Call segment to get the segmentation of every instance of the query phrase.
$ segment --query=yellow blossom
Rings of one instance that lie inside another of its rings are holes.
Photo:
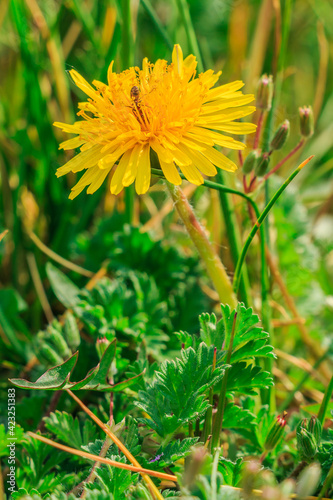
[[[202,175],[215,176],[217,167],[234,172],[237,167],[230,159],[216,149],[215,145],[231,149],[239,150],[245,147],[243,143],[221,133],[242,134],[253,133],[256,125],[235,121],[254,112],[255,108],[247,105],[254,99],[254,95],[244,95],[239,90],[244,85],[240,80],[214,88],[221,74],[210,70],[196,76],[196,60],[193,54],[184,59],[180,46],[175,44],[170,65],[164,60],[157,60],[155,64],[149,63],[147,58],[143,59],[142,69],[135,67],[118,74],[113,72],[113,62],[108,69],[108,85],[94,80],[92,86],[75,70],[69,71],[75,83],[88,97],[87,102],[80,103],[78,115],[83,119],[71,125],[56,122],[54,125],[69,133],[73,133],[77,136],[64,142],[59,147],[66,150],[80,147],[80,152],[56,171],[58,177],[71,172],[86,171],[72,190],[69,198],[74,199],[86,186],[89,195],[99,188],[110,172],[112,177],[110,185],[111,193],[116,194],[134,182],[137,194],[143,194],[149,189],[151,173],[150,155],[152,150],[156,153],[161,168],[166,179],[177,186],[181,183],[178,167],[189,182],[199,185],[203,183]]]

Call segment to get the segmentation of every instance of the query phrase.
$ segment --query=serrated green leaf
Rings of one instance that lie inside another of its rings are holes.
[[[226,405],[224,412],[223,427],[229,429],[245,429],[250,430],[256,428],[256,416],[248,410],[240,407],[231,402]]]
[[[141,419],[147,426],[153,429],[160,435],[164,437],[174,432],[183,424],[204,414],[209,405],[205,398],[205,392],[223,378],[225,366],[217,366],[213,372],[212,368],[214,353],[214,347],[209,348],[202,342],[196,352],[192,347],[181,350],[181,357],[173,361],[165,361],[156,373],[152,383],[148,387],[146,391],[139,391],[139,401],[134,403],[149,415],[151,419]]]
[[[52,289],[54,293],[60,302],[67,308],[71,308],[78,304],[79,298],[80,289],[63,273],[59,269],[49,262],[46,265],[46,272]]]
[[[81,429],[80,423],[78,418],[73,418],[73,416],[67,413],[56,410],[56,412],[52,412],[49,416],[44,418],[45,426],[48,430],[56,435],[57,439],[77,449],[81,449],[84,443],[93,439],[96,435],[96,428],[90,420],[86,420],[82,430]]]
[[[202,313],[199,317],[200,327],[201,325],[200,334],[200,338],[209,346],[213,345],[221,351],[225,336],[225,330],[223,320],[218,322],[215,314]]]
[[[172,464],[176,461],[187,456],[191,453],[191,448],[198,442],[199,438],[195,437],[196,438],[186,438],[181,441],[177,440],[172,443],[170,443],[165,447],[161,446],[157,451],[154,458],[149,461],[149,463],[159,467],[165,467]]]
[[[270,345],[268,345],[266,339],[259,339],[257,340],[251,340],[241,347],[236,349],[232,354],[231,359],[231,363],[242,360],[251,358],[252,357],[268,357],[273,359],[277,358],[273,351],[275,349]]]
[[[11,496],[12,500],[40,500],[43,498],[42,497],[39,492],[35,489],[30,490],[30,494],[25,488],[19,488],[19,489],[11,494]]]
[[[235,392],[243,394],[256,394],[255,389],[267,388],[273,385],[273,380],[271,376],[268,372],[264,371],[258,366],[249,365],[245,362],[241,361],[233,364],[229,370],[228,374],[227,389],[228,392]]]
[[[135,485],[139,477],[139,474],[132,474],[129,470],[122,469],[108,465],[104,465],[96,469],[96,475],[100,483],[105,490],[110,493],[118,500],[125,500],[126,497],[125,492],[131,485]],[[109,459],[122,463],[127,463],[126,457],[121,457],[117,455],[112,455]]]
[[[238,303],[236,310],[231,311],[230,307],[227,305],[221,305],[222,315],[222,319],[225,326],[226,346],[229,345],[233,324],[235,312],[237,311],[237,318],[235,328],[233,344],[233,349],[251,340],[255,340],[269,337],[268,333],[263,331],[262,327],[258,326],[259,321],[259,317],[253,313],[253,308],[246,308],[243,303]]]

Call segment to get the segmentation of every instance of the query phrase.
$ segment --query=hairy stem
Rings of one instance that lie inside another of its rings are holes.
[[[203,228],[197,219],[192,208],[184,194],[180,188],[166,181],[166,184],[173,200],[178,214],[185,226],[189,235],[206,267],[208,274],[212,281],[219,296],[220,301],[225,304],[229,304],[233,309],[237,304],[237,300],[232,288],[231,282],[221,261],[212,246]]]

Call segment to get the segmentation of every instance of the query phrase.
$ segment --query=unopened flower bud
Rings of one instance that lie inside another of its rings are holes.
[[[80,336],[79,327],[78,329],[77,321],[75,317],[72,313],[68,312],[67,312],[64,325],[64,335],[67,343],[72,350],[73,351],[75,351],[80,344],[81,341]]]
[[[290,124],[289,120],[286,119],[278,128],[276,131],[270,144],[270,149],[273,150],[278,150],[282,148],[287,140],[289,136],[290,128]]]
[[[266,153],[262,153],[259,157],[255,166],[255,173],[256,177],[262,177],[266,174],[270,162],[270,158],[268,154]]]
[[[300,500],[305,499],[314,494],[314,493],[317,488],[321,475],[321,468],[319,464],[313,463],[304,469],[300,475],[297,486],[296,493],[296,497]]]
[[[318,445],[320,444],[322,432],[322,426],[320,422],[317,417],[313,416],[309,419],[307,430],[313,435]]]
[[[287,414],[285,411],[282,416],[278,415],[275,420],[272,424],[267,434],[266,439],[264,444],[264,448],[266,451],[270,451],[274,449],[281,439],[284,433],[285,425],[286,427],[286,422],[285,418]]]
[[[300,124],[300,131],[302,136],[305,137],[309,137],[313,135],[314,129],[314,120],[312,108],[311,106],[306,107],[306,106],[299,108]]]
[[[273,95],[273,79],[272,75],[263,74],[259,80],[257,88],[257,102],[256,100],[257,107],[265,111],[270,111],[271,107]]]
[[[102,338],[98,338],[96,342],[96,348],[99,358],[101,359],[110,343],[106,338],[107,337],[100,337]]]
[[[43,345],[40,346],[38,350],[38,356],[39,360],[42,360],[46,365],[57,366],[63,363],[63,360],[58,354],[49,344],[44,341]]]
[[[245,175],[251,173],[251,172],[255,167],[258,159],[261,153],[257,150],[253,150],[248,154],[243,164],[242,169],[242,170]]]
[[[297,431],[297,447],[302,456],[305,460],[312,460],[318,451],[316,439],[314,437],[308,430],[303,427]]]
[[[56,351],[63,359],[67,359],[70,357],[71,353],[65,340],[62,334],[53,325],[49,325],[45,334],[46,339],[50,341],[53,345],[54,346]]]

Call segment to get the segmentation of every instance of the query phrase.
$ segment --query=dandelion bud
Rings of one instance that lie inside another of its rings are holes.
[[[311,106],[306,107],[306,106],[299,108],[300,124],[300,131],[302,136],[305,137],[309,137],[313,135],[314,129],[314,120],[312,108]]]
[[[287,414],[285,411],[282,416],[278,415],[275,420],[272,424],[269,430],[265,440],[264,447],[266,451],[270,451],[274,449],[279,442],[281,438],[284,433],[284,429],[286,425],[286,422],[285,417]]]
[[[317,452],[318,451],[316,439],[314,437],[308,430],[303,427],[297,432],[297,447],[304,459],[308,461],[313,459]]]
[[[322,426],[320,422],[317,417],[314,416],[310,418],[307,429],[314,437],[318,445],[320,444],[322,432]]]
[[[110,343],[105,336],[100,338],[98,338],[96,342],[96,348],[99,358],[101,359]]]
[[[319,482],[321,475],[321,468],[319,464],[313,463],[304,469],[301,474],[297,485],[296,494],[297,499],[301,500],[305,499],[314,494]]]
[[[273,93],[273,79],[272,75],[263,74],[259,80],[257,88],[257,99],[256,103],[258,108],[262,109],[264,111],[269,111],[271,108]]]
[[[289,136],[290,128],[290,124],[289,120],[286,119],[278,128],[276,131],[270,144],[270,149],[273,150],[278,150],[282,148],[287,140]]]
[[[248,154],[243,164],[242,169],[242,170],[245,175],[251,173],[251,172],[255,167],[258,159],[261,153],[257,150],[253,150]]]
[[[263,177],[266,173],[267,172],[270,161],[270,158],[267,153],[262,153],[259,157],[255,166],[255,175],[258,177]]]

